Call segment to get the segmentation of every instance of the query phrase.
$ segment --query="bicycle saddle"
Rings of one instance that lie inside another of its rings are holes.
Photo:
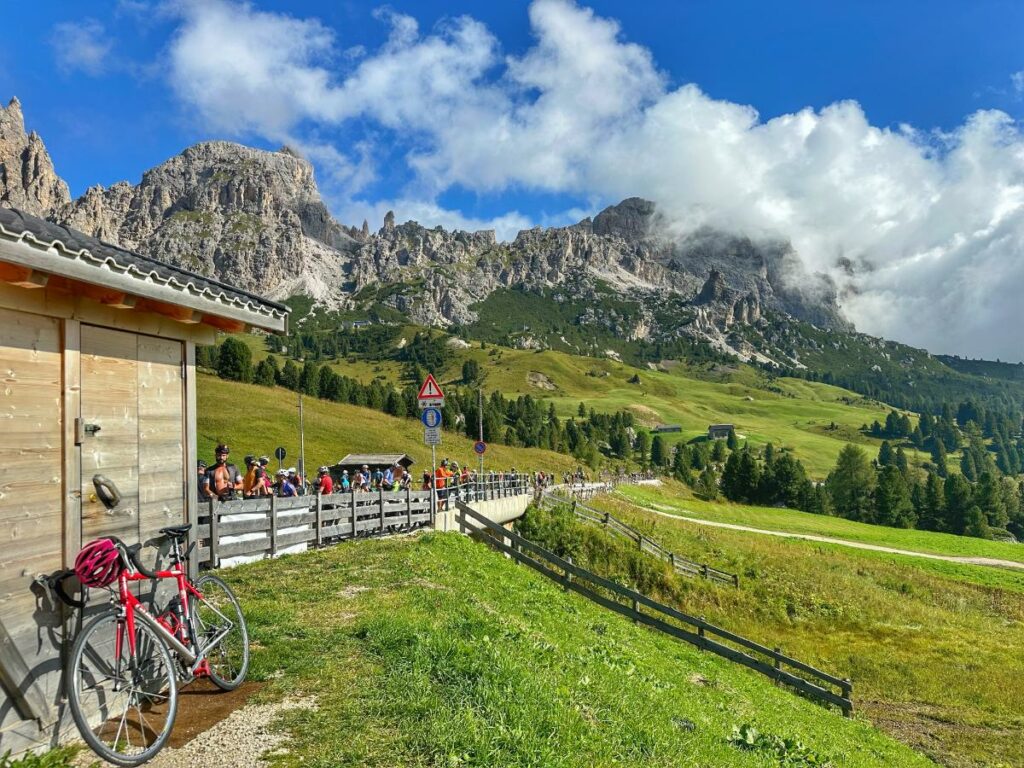
[[[192,527],[192,523],[174,526],[170,526],[159,529],[160,533],[173,538],[185,538]]]

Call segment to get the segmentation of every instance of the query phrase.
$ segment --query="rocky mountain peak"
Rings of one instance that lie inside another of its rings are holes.
[[[693,303],[699,305],[704,305],[725,300],[728,290],[724,277],[720,271],[713,269],[698,294]]]
[[[38,216],[49,216],[53,211],[70,203],[70,194],[66,183],[57,176],[51,159],[42,140],[36,132],[27,135],[20,101],[16,97],[11,99],[7,107],[0,107],[0,204],[16,207]]]
[[[659,222],[655,203],[638,197],[631,197],[615,205],[607,207],[594,217],[592,228],[594,234],[618,237],[630,241],[641,240],[653,234]]]

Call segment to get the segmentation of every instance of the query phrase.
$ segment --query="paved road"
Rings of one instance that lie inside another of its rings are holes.
[[[994,558],[942,555],[901,549],[816,535],[767,530],[747,526],[714,521],[665,512],[647,507],[640,507],[654,514],[671,519],[679,520],[701,525],[787,538],[794,538],[844,546],[854,548],[945,561],[954,563],[1024,570],[1024,563]]]

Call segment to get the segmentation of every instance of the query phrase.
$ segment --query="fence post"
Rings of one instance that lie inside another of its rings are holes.
[[[385,518],[383,494],[383,489],[378,487],[379,520],[379,526],[381,534],[384,534],[385,524]]]
[[[707,564],[702,564],[701,569],[702,574],[703,578],[708,579],[709,577],[709,572]]]
[[[671,565],[674,573],[676,570],[676,556],[674,552],[670,552],[672,553],[669,553]]]
[[[276,557],[277,553],[277,496],[271,496],[270,523],[270,553],[271,557]]]
[[[214,568],[219,568],[219,511],[217,507],[217,503],[212,497],[209,501],[210,550],[209,559],[209,567]]]
[[[569,591],[569,585],[572,583],[573,577],[572,571],[566,568],[565,575],[565,579],[564,590]],[[571,556],[566,556],[566,560],[570,566],[574,563]]]
[[[350,490],[350,502],[351,524],[351,537],[355,538],[357,530],[356,494],[354,488]]]
[[[705,632],[703,624],[706,618],[702,615],[698,617],[702,623],[701,625],[698,625],[698,635],[702,642],[699,646],[702,651],[704,650],[704,645],[703,641],[705,637]]]
[[[316,495],[315,510],[315,547],[319,549],[322,545],[322,494],[318,493]]]
[[[407,526],[410,530],[412,527],[412,521],[411,498],[411,489],[406,487],[406,506],[407,522]]]
[[[780,660],[776,657],[773,665],[777,672],[781,672],[781,664]],[[775,647],[773,652],[777,655],[781,654],[781,647]],[[775,683],[779,684],[779,680],[777,678]]]
[[[639,600],[634,598],[632,602],[633,610],[636,614],[640,614],[640,605]],[[635,624],[639,624],[639,619],[635,616],[633,620]]]
[[[604,515],[603,526],[608,527],[610,520],[610,513],[605,511]]]
[[[847,706],[843,708],[843,715],[846,717],[853,717],[852,690],[852,681],[848,678],[844,678],[841,686],[842,696],[849,702]]]

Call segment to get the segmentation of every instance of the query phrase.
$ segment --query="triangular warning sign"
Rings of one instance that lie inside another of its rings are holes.
[[[444,395],[437,382],[431,373],[429,374],[420,389],[418,395],[418,399],[422,400],[443,399]]]

